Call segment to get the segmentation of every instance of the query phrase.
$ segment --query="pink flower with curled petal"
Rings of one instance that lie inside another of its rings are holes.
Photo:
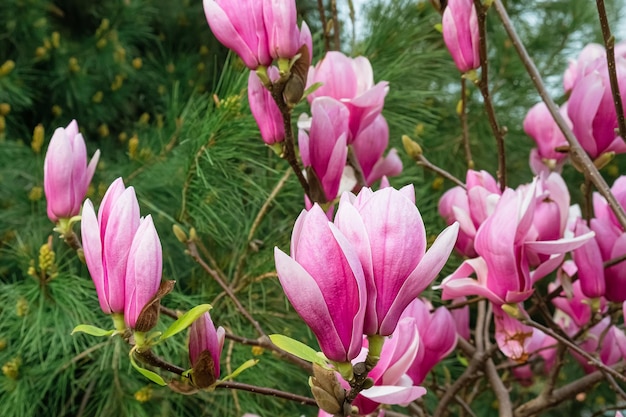
[[[330,223],[322,209],[316,203],[309,212],[303,211],[295,222],[291,243],[291,257],[275,247],[275,260],[278,277],[287,297],[294,308],[317,337],[322,352],[331,360],[339,362],[349,362],[357,356],[361,349],[366,303],[367,299],[365,279],[357,253],[348,240],[334,224]]]
[[[248,83],[248,96],[250,108],[259,128],[263,141],[269,145],[283,141],[285,136],[283,118],[281,112],[269,91],[262,83],[256,72],[250,71]],[[268,68],[268,76],[272,82],[276,81],[279,77],[278,69],[272,66]]]
[[[264,0],[258,2],[263,4],[263,18],[268,40],[268,48],[271,56],[276,59],[281,58],[291,59],[297,54],[302,43],[300,43],[300,32],[297,26],[297,14],[296,5],[294,0]]]
[[[261,66],[269,66],[272,61],[269,48],[268,36],[265,23],[263,18],[264,14],[265,1],[253,0],[240,0],[236,1],[226,0],[203,0],[205,14],[209,25],[215,36],[223,45],[237,53],[249,69],[254,70]]]
[[[626,144],[623,140],[615,131],[618,126],[606,61],[604,58],[598,58],[590,64],[591,70],[583,77],[577,81],[572,90],[568,106],[568,114],[573,126],[573,131],[584,150],[594,159],[606,152],[626,153]],[[618,81],[622,95],[623,105],[626,105],[626,57],[616,57],[616,62]]]
[[[349,135],[346,143],[351,144],[363,129],[367,128],[377,117],[381,113],[388,90],[388,83],[383,81],[374,85],[372,68],[368,59],[364,57],[350,58],[337,51],[329,51],[323,59],[313,68],[309,69],[307,88],[316,83],[321,83],[320,87],[315,91],[307,96],[310,103],[316,98],[326,96],[331,97],[344,103],[349,110]]]
[[[523,125],[525,133],[531,137],[538,146],[531,151],[530,164],[533,173],[538,174],[545,171],[553,171],[560,172],[568,156],[566,152],[558,152],[556,148],[569,145],[564,135],[561,131],[549,112],[545,103],[539,102],[529,110],[524,120]],[[571,129],[572,124],[567,115],[567,103],[561,107],[561,113]]]
[[[85,142],[82,136],[79,132],[77,122],[73,119],[66,128],[57,128],[52,137],[44,161],[44,190],[47,202],[47,214],[51,221],[56,223],[59,219],[64,218],[68,219],[79,214],[84,199],[98,162],[100,153],[98,149],[87,166],[87,152]]]
[[[480,41],[478,21],[475,7],[472,0],[449,0],[443,14],[442,25],[444,41],[458,69],[464,73],[470,70],[479,68],[481,64],[479,50]]]
[[[458,269],[445,279],[439,287],[443,289],[442,299],[452,299],[460,296],[479,295],[486,297],[495,304],[514,303],[522,302],[532,294],[534,283],[558,267],[562,262],[565,253],[578,247],[593,237],[593,232],[574,237],[569,236],[554,240],[536,240],[540,235],[534,220],[538,185],[536,181],[531,184],[516,190],[509,189],[505,190],[494,211],[482,224],[477,232],[474,246],[479,257],[465,261]],[[471,278],[471,274],[476,274],[476,279]],[[563,221],[559,217],[558,224]]]
[[[364,328],[365,334],[386,336],[393,332],[402,313],[409,303],[417,297],[435,278],[447,260],[455,242],[458,230],[458,224],[453,225],[444,230],[426,253],[426,236],[423,222],[419,211],[414,203],[414,192],[412,186],[406,186],[402,192],[389,187],[376,191],[364,188],[356,198],[347,193],[342,196],[334,222],[356,249],[364,272],[367,285],[368,302]]]
[[[343,174],[347,159],[348,110],[341,102],[329,97],[322,97],[313,101],[311,108],[312,117],[310,130],[308,134],[304,129],[299,129],[298,142],[302,160],[304,167],[310,166],[323,190],[326,201],[333,201],[338,195]]]
[[[225,331],[221,326],[216,329],[214,324],[208,312],[207,312],[194,321],[190,328],[189,344],[188,345],[190,362],[194,368],[201,359],[201,354],[206,351],[210,354],[212,361],[213,369],[209,371],[215,379],[219,379],[220,373],[220,358],[225,338]]]
[[[382,157],[389,141],[389,128],[386,121],[382,115],[379,115],[372,124],[363,130],[354,141],[352,145],[355,155],[361,167],[366,184],[370,186],[376,181],[384,176],[395,176],[400,174],[402,170],[402,163],[395,149],[391,150],[386,157]]]
[[[407,373],[416,385],[422,383],[430,371],[444,358],[450,354],[456,346],[457,339],[456,328],[452,314],[444,307],[439,307],[434,311],[429,301],[418,298],[411,302],[402,315],[403,318],[412,318],[416,320],[416,324],[420,335],[420,346],[417,354]]]
[[[101,203],[97,218],[93,206],[89,199],[85,201],[83,208],[81,226],[82,243],[87,266],[96,288],[101,308],[105,314],[125,312],[125,284],[127,269],[127,263],[135,235],[140,224],[140,216],[139,207],[133,187],[125,188],[122,179],[118,178],[108,189]]]

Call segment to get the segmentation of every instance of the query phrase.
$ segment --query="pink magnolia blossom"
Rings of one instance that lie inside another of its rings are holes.
[[[221,327],[216,328],[208,312],[207,312],[194,321],[190,328],[189,346],[189,357],[193,368],[198,363],[202,352],[207,351],[211,355],[213,367],[212,372],[215,379],[218,379],[220,375],[220,358],[225,338],[225,330]]]
[[[563,81],[564,91],[569,92],[572,90],[576,83],[591,71],[593,67],[591,64],[599,58],[605,59],[606,53],[604,46],[594,43],[589,43],[581,51],[577,59],[575,60],[571,60],[567,69],[564,74]]]
[[[585,76],[577,80],[572,90],[568,106],[568,114],[573,124],[573,131],[581,145],[591,158],[596,159],[605,152],[626,153],[626,144],[623,140],[615,131],[618,126],[606,61],[604,58],[597,58],[593,63],[589,64],[591,68]],[[623,104],[626,105],[626,57],[617,57],[616,62],[618,81],[622,95]]]
[[[261,66],[267,66],[271,64],[273,58],[270,54],[268,36],[263,16],[265,1],[253,0],[240,0],[236,1],[226,0],[203,0],[205,14],[209,25],[214,35],[223,45],[237,53],[249,69],[254,70]]]
[[[297,14],[296,5],[294,0],[264,0],[258,2],[263,4],[263,20],[267,34],[268,44],[268,48],[271,56],[276,59],[281,58],[291,59],[297,54],[302,43],[300,43],[300,32],[297,26]]]
[[[511,189],[505,190],[494,211],[482,224],[476,234],[475,249],[479,257],[467,260],[455,271],[442,281],[443,299],[452,299],[460,296],[479,295],[486,297],[495,304],[518,303],[528,298],[533,293],[533,284],[539,279],[556,269],[562,262],[565,253],[578,247],[593,237],[593,232],[575,237],[569,236],[553,240],[535,240],[542,237],[541,225],[535,222],[534,215],[537,204],[537,191],[543,196],[542,189],[546,184],[538,188],[537,181],[528,186],[522,187],[516,191]],[[567,223],[567,219],[559,218],[557,224]],[[476,273],[476,280],[469,276]],[[557,203],[557,213],[561,211]]]
[[[322,97],[313,101],[311,108],[312,117],[310,130],[308,134],[303,128],[299,130],[298,142],[303,164],[306,167],[310,166],[323,190],[326,201],[333,201],[338,195],[347,157],[348,115],[348,110],[341,102],[329,97]]]
[[[412,318],[416,320],[416,324],[420,335],[420,346],[418,352],[407,373],[415,385],[420,384],[424,381],[427,375],[432,369],[436,365],[453,351],[456,346],[457,338],[454,320],[450,312],[444,307],[440,307],[433,311],[432,306],[430,302],[417,298],[407,307],[402,316],[404,318]]]
[[[530,155],[530,164],[532,171],[536,174],[546,171],[553,171],[560,172],[567,158],[567,153],[555,151],[557,147],[564,146],[568,144],[563,134],[549,112],[544,102],[539,102],[529,110],[524,120],[523,125],[524,131],[537,143],[537,148],[533,148]],[[571,122],[567,114],[567,108],[566,104],[561,107],[561,114],[565,119],[571,129]]]
[[[386,121],[382,115],[378,116],[371,125],[361,131],[354,141],[352,145],[355,155],[361,167],[366,184],[370,187],[376,181],[380,179],[384,176],[395,176],[400,174],[402,170],[402,163],[395,149],[391,150],[386,157],[382,157],[389,141],[389,128]]]
[[[472,0],[449,0],[446,9],[444,10],[442,24],[444,41],[458,69],[464,73],[470,70],[480,68],[480,62],[479,47],[480,41],[477,14],[474,4]]]
[[[81,206],[94,173],[101,153],[97,150],[87,166],[87,152],[85,142],[79,131],[77,121],[73,120],[66,128],[57,128],[52,137],[44,161],[44,190],[47,202],[47,214],[51,221],[56,223],[61,218],[70,218],[79,214]]]
[[[579,343],[579,347],[588,353],[597,356],[604,365],[611,366],[623,359],[622,349],[623,347],[621,343],[624,340],[623,335],[618,335],[621,331],[611,323],[611,317],[604,317],[601,321],[586,332],[583,341]],[[573,356],[581,365],[586,373],[590,373],[598,369],[590,363],[588,359],[575,352],[571,352]]]
[[[368,300],[364,326],[365,334],[386,336],[393,332],[402,313],[409,303],[414,299],[432,282],[447,260],[454,244],[458,230],[458,225],[454,224],[443,231],[426,253],[426,236],[423,221],[414,201],[414,191],[412,186],[408,186],[399,191],[392,188],[385,188],[372,193],[372,189],[363,188],[357,197],[347,193],[342,196],[334,222],[355,248],[363,268],[367,285]]]
[[[124,312],[125,306],[125,284],[128,258],[133,240],[140,223],[140,216],[139,207],[133,187],[125,188],[122,179],[118,178],[109,187],[101,203],[97,218],[91,201],[87,199],[83,206],[81,226],[82,242],[87,267],[94,282],[102,311],[107,314]]]
[[[348,240],[334,224],[330,222],[321,208],[316,203],[309,212],[303,211],[295,222],[291,242],[291,257],[275,247],[275,259],[278,276],[287,297],[295,309],[317,337],[322,352],[331,360],[341,362],[349,362],[357,356],[361,349],[365,311],[367,299],[365,278],[357,253]]]
[[[162,269],[162,251],[160,241],[153,223],[151,216],[141,219],[138,204],[133,187],[125,188],[122,179],[118,178],[108,189],[102,201],[97,218],[91,200],[84,202],[81,226],[82,241],[86,264],[94,282],[102,310],[107,314],[124,313],[125,322],[130,328],[134,328],[138,317],[143,308],[155,295],[160,285]]]
[[[331,51],[314,67],[309,70],[307,88],[316,83],[322,84],[319,88],[308,96],[309,103],[319,97],[328,96],[340,101],[345,104],[349,111],[349,133],[346,143],[350,144],[354,141],[361,131],[370,125],[382,111],[385,97],[388,91],[388,84],[385,80],[374,85],[372,66],[366,57],[349,58],[339,51]]]
[[[248,96],[250,108],[259,128],[263,141],[269,145],[283,141],[285,136],[283,118],[279,109],[270,92],[262,83],[256,72],[250,71],[248,83]],[[268,68],[268,74],[271,81],[276,81],[279,77],[278,69],[272,66]]]

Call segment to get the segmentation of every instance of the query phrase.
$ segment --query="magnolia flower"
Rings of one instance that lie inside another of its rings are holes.
[[[57,128],[52,137],[44,161],[44,190],[47,202],[47,214],[51,221],[56,222],[62,218],[70,218],[79,214],[81,206],[94,173],[101,153],[97,150],[87,166],[86,146],[83,137],[79,132],[77,122],[73,120],[66,128]]]
[[[283,141],[285,136],[283,118],[281,113],[269,90],[264,86],[255,71],[250,71],[248,83],[248,96],[250,108],[259,128],[263,141],[269,145]],[[278,68],[272,66],[267,70],[271,81],[276,81],[279,77]]]
[[[410,302],[416,298],[435,278],[447,260],[455,242],[458,230],[458,223],[444,229],[426,253],[426,235],[422,218],[414,202],[414,190],[412,186],[408,186],[399,191],[392,188],[385,188],[374,192],[366,187],[356,196],[346,193],[342,196],[335,219],[338,228],[354,246],[362,265],[367,285],[367,310],[365,318],[365,334],[370,335],[378,334],[384,336],[393,333],[400,316]]]
[[[314,333],[325,356],[331,360],[339,362],[349,362],[359,354],[361,348],[366,304],[367,300],[365,278],[356,250],[334,224],[329,222],[323,210],[316,203],[309,212],[303,211],[295,222],[291,243],[291,257],[275,247],[275,260],[278,277],[287,297],[294,308]]]
[[[529,110],[524,120],[523,125],[524,130],[535,142],[538,147],[531,149],[530,160],[530,164],[532,171],[536,174],[546,171],[553,171],[560,172],[564,163],[568,156],[566,152],[558,152],[555,148],[568,145],[567,141],[564,135],[549,112],[545,103],[539,102]],[[567,103],[561,107],[560,113],[571,128],[571,122],[567,114]]]
[[[402,169],[402,163],[395,149],[393,149],[383,158],[383,154],[389,142],[389,128],[385,119],[382,115],[379,115],[371,125],[361,131],[354,141],[352,145],[356,158],[360,166],[367,185],[370,186],[376,181],[384,176],[395,176],[401,173]]]
[[[444,41],[458,69],[464,73],[470,70],[480,68],[480,62],[479,47],[480,41],[477,14],[474,4],[472,0],[449,0],[443,14],[442,26]]]
[[[316,83],[321,83],[320,87],[315,91],[307,96],[310,103],[318,97],[328,96],[340,101],[349,109],[349,134],[346,143],[351,144],[359,134],[363,130],[373,123],[382,110],[385,97],[388,91],[388,84],[385,80],[374,85],[372,66],[366,57],[349,58],[339,51],[330,51],[315,67],[310,69],[308,75],[307,88]]]
[[[95,285],[101,308],[105,314],[124,314],[125,322],[130,328],[134,328],[138,317],[144,307],[155,295],[160,285],[162,269],[162,251],[159,239],[151,217],[140,219],[139,208],[133,187],[125,188],[121,178],[117,178],[108,189],[102,201],[97,218],[91,201],[87,200],[83,207],[81,227],[82,241],[86,264]]]
[[[298,143],[304,167],[310,167],[307,177],[313,189],[316,201],[331,201],[337,198],[347,158],[348,110],[341,102],[329,97],[323,97],[313,101],[311,108],[312,117],[310,129],[308,133],[303,129],[299,129]]]
[[[417,354],[409,369],[407,371],[407,375],[412,379],[414,384],[421,384],[432,369],[436,365],[453,351],[456,345],[457,339],[455,322],[451,313],[444,307],[440,307],[433,311],[430,302],[417,298],[407,307],[402,316],[415,319],[420,336],[420,346]]]
[[[593,160],[606,152],[626,153],[626,143],[615,131],[618,126],[617,118],[610,83],[606,61],[604,58],[597,58],[591,65],[589,72],[582,78],[578,79],[572,90],[568,106],[568,113],[573,125],[573,132],[584,149]],[[626,106],[626,57],[616,57],[616,70],[622,96],[622,103]]]
[[[221,327],[216,329],[208,312],[206,312],[194,321],[190,328],[189,346],[189,357],[193,369],[192,376],[194,384],[201,388],[206,388],[214,383],[220,377],[220,358],[225,338],[225,330]]]

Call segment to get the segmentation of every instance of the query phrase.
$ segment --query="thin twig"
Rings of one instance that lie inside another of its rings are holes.
[[[513,26],[511,21],[505,8],[500,0],[494,0],[493,4],[513,45],[517,51],[519,56],[538,92],[553,118],[565,136],[570,146],[570,156],[576,165],[583,168],[601,195],[605,197],[609,205],[615,214],[622,228],[626,230],[626,213],[612,193],[606,182],[582,147],[565,121],[559,110],[547,91],[540,74],[526,50]]]
[[[234,389],[268,396],[272,396],[277,398],[281,398],[296,402],[304,405],[308,405],[317,407],[317,404],[313,398],[306,397],[275,389],[263,387],[232,381],[222,381],[215,388],[221,388]]]
[[[253,222],[247,237],[246,243],[246,247],[240,256],[236,267],[233,280],[231,285],[235,286],[239,280],[242,268],[248,253],[248,249],[256,231],[275,198],[286,183],[291,174],[291,169],[288,169],[275,186],[263,204]]]
[[[333,25],[334,49],[339,50],[341,49],[340,38],[340,23],[338,13],[337,4],[336,0],[330,0],[330,5],[332,17]]]
[[[234,293],[230,286],[223,280],[221,276],[206,263],[199,253],[195,242],[191,240],[187,242],[187,246],[190,256],[215,280],[231,299],[239,311],[252,325],[259,334],[261,336],[267,336],[259,324],[244,307]]]
[[[589,364],[617,378],[622,381],[626,382],[626,377],[617,372],[600,361],[574,343],[568,338],[548,327],[542,325],[528,318],[521,320],[522,323],[540,330],[555,339],[564,344],[570,349],[582,356],[589,361]]]
[[[473,0],[477,13],[480,41],[479,49],[481,68],[481,77],[476,83],[483,97],[485,108],[493,134],[496,140],[498,156],[498,162],[497,179],[502,192],[505,190],[507,182],[506,173],[506,160],[504,142],[504,137],[506,133],[506,129],[500,127],[496,117],[495,110],[489,89],[487,48],[486,25],[486,14],[489,6],[483,5],[481,0]]]
[[[513,410],[509,394],[504,384],[497,371],[493,361],[490,357],[485,364],[485,371],[498,401],[499,415],[501,417],[513,417]]]
[[[604,0],[596,0],[597,8],[604,41],[606,49],[606,56],[608,71],[612,94],[618,122],[620,136],[626,141],[626,121],[624,115],[624,111],[618,82],[615,58],[615,39],[611,32],[604,3]]]
[[[467,189],[464,183],[447,171],[433,164],[423,155],[419,155],[417,158],[416,163],[421,166],[432,171],[445,178],[451,181],[464,189]]]
[[[225,337],[229,339],[245,345],[262,347],[262,348],[270,350],[276,353],[279,357],[289,361],[303,369],[310,374],[312,373],[312,364],[279,348],[271,342],[269,338],[262,337],[258,339],[252,339],[243,337],[230,333],[226,333]]]

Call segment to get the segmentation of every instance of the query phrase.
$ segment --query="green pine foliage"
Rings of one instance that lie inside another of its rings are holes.
[[[89,195],[97,207],[108,185],[119,176],[137,189],[142,215],[152,214],[164,248],[164,279],[177,280],[176,289],[162,301],[169,309],[186,310],[200,303],[211,303],[213,320],[234,334],[250,338],[259,337],[214,280],[188,256],[172,232],[173,225],[197,232],[204,256],[232,287],[242,303],[268,333],[283,333],[317,348],[313,335],[303,326],[282,293],[273,265],[274,245],[287,252],[293,223],[303,206],[303,197],[293,173],[282,183],[289,166],[263,144],[247,104],[247,71],[236,57],[228,58],[209,32],[200,2],[152,0],[110,0],[89,4],[76,0],[7,0],[0,4],[0,263],[0,416],[240,416],[247,412],[280,416],[317,415],[314,409],[274,398],[224,390],[185,396],[149,382],[130,367],[127,346],[119,338],[101,339],[83,334],[69,335],[74,326],[84,323],[111,329],[111,320],[102,314],[87,269],[55,234],[46,216],[43,192],[43,161],[45,148],[55,128],[77,118],[91,154],[99,147],[103,153]],[[406,167],[392,185],[416,184],[417,202],[431,237],[444,227],[436,212],[437,201],[449,183],[415,165],[403,152],[400,137],[405,134],[420,142],[427,158],[463,179],[465,166],[456,106],[460,96],[459,76],[436,28],[441,18],[426,1],[391,0],[367,5],[369,35],[356,44],[352,53],[366,55],[372,63],[376,81],[389,80],[390,88],[384,112],[391,129],[390,147],[398,148]],[[592,4],[582,1],[536,1],[507,3],[518,30],[561,103],[560,77],[570,57],[586,42],[600,39]],[[513,186],[531,179],[526,159],[532,144],[520,128],[526,110],[539,99],[493,14],[489,16],[492,88],[501,124],[507,126],[508,173]],[[250,358],[261,360],[236,380],[310,396],[305,372],[269,353],[227,341],[222,356],[223,376]],[[471,86],[468,99],[471,143],[477,168],[495,172],[495,144],[485,117],[479,92]],[[601,388],[589,396],[584,408],[574,401],[549,415],[583,415],[601,402],[615,402],[615,395]],[[464,368],[455,357],[449,357],[425,383],[431,392],[453,380]],[[158,354],[181,366],[189,366],[183,332],[156,348]],[[490,394],[478,395],[484,416],[498,414]],[[314,2],[300,3],[314,31],[317,27]],[[567,364],[562,375],[565,379],[581,373],[577,365]],[[537,393],[530,388],[514,399],[520,403]],[[172,319],[162,316],[159,330],[163,331]],[[424,401],[428,408],[436,404],[432,392]],[[307,109],[303,104],[295,110],[295,116]],[[267,203],[276,186],[280,191]],[[428,292],[437,303],[438,292]],[[570,177],[581,179],[568,167]]]

